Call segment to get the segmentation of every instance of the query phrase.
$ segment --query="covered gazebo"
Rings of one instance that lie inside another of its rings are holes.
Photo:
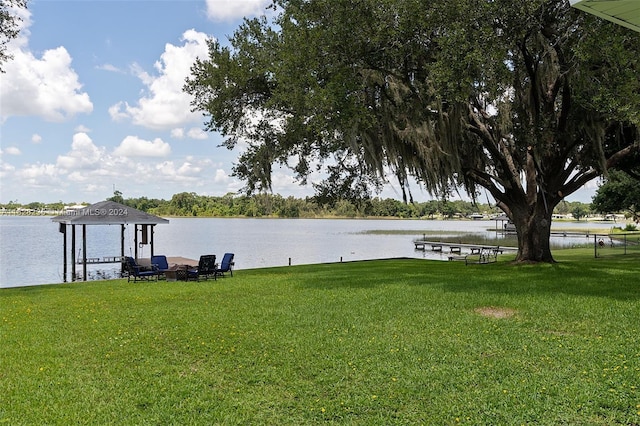
[[[87,264],[120,262],[125,255],[125,227],[130,224],[134,224],[134,232],[135,258],[138,259],[138,250],[139,244],[150,244],[152,257],[154,253],[154,225],[169,223],[169,220],[150,214],[113,201],[102,201],[81,209],[69,210],[64,214],[52,218],[53,222],[59,223],[59,230],[63,235],[63,280],[67,283],[67,266],[68,262],[67,249],[67,231],[69,224],[71,228],[71,236],[70,261],[72,268],[71,281],[76,281],[75,265],[76,226],[82,226],[82,258],[80,262],[83,266],[83,280],[87,281]],[[100,259],[87,259],[86,243],[87,239],[87,225],[121,225],[121,247],[120,256]],[[140,233],[140,241],[138,238]]]

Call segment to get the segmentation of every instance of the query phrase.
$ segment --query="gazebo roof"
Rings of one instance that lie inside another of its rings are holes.
[[[638,32],[640,32],[640,1],[636,0],[571,0],[571,5],[576,8],[595,15]]]
[[[84,208],[75,210],[70,210],[64,214],[52,218],[53,222],[63,223],[73,225],[102,225],[125,224],[135,224],[152,225],[169,223],[169,220],[153,215],[113,201],[102,201]]]

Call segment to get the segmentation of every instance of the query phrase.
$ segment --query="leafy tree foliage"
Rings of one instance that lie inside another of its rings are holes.
[[[582,217],[588,214],[592,211],[590,204],[577,201],[569,202],[564,200],[556,206],[554,210],[554,214],[566,215],[571,214],[575,217],[575,213],[578,212],[580,215]]]
[[[348,166],[328,166],[329,175],[326,179],[318,183],[313,183],[316,193],[314,198],[317,203],[321,205],[326,205],[332,208],[340,201],[346,201],[350,204],[354,204],[357,210],[363,210],[366,206],[368,201],[372,198],[371,187],[373,186],[377,188],[379,184],[374,176],[363,176],[358,173],[359,169],[356,163]]]
[[[571,212],[573,216],[576,220],[579,220],[584,217],[588,214],[588,210],[581,205],[579,204],[573,208]]]
[[[593,209],[602,213],[628,212],[635,222],[640,222],[640,152],[637,151],[623,157],[613,165],[612,170],[608,173],[593,199]],[[624,126],[614,130],[620,133],[621,137],[616,139],[628,149],[634,145],[640,137],[638,127]],[[615,151],[620,147],[614,146],[606,146],[611,151]]]
[[[270,194],[237,195],[232,192],[220,197],[201,195],[192,192],[175,194],[168,200],[143,197],[137,198],[124,198],[122,192],[117,191],[109,199],[151,214],[169,216],[228,217],[272,217],[295,218],[353,217],[412,218],[465,217],[474,212],[481,212],[487,215],[497,212],[489,205],[460,200],[450,201],[434,200],[409,204],[395,199],[374,197],[369,199],[364,203],[353,203],[345,198],[334,203],[324,204],[319,203],[316,197],[296,198]],[[0,209],[14,211],[19,209],[61,211],[65,205],[62,201],[47,204],[39,202],[24,204],[11,201],[5,204],[0,204]]]
[[[111,201],[116,202],[122,204],[124,203],[124,200],[122,192],[118,190],[114,190],[114,193],[112,197],[107,198],[107,201]]]
[[[12,57],[7,53],[6,48],[7,43],[12,39],[16,38],[19,32],[18,24],[20,19],[15,13],[16,9],[22,8],[26,8],[27,4],[26,0],[0,0],[0,72],[5,72],[1,65]]]
[[[272,164],[289,165],[303,184],[320,163],[335,167],[356,164],[359,176],[375,176],[379,184],[388,176],[396,177],[404,189],[411,174],[429,191],[444,197],[456,186],[475,196],[483,187],[517,226],[520,261],[554,261],[549,246],[551,215],[556,205],[587,182],[637,152],[640,96],[640,37],[636,33],[572,9],[566,0],[429,1],[417,0],[273,0],[279,13],[273,23],[263,18],[247,21],[233,34],[229,48],[211,40],[209,59],[196,62],[185,89],[194,96],[193,107],[208,115],[207,129],[223,132],[229,149],[242,140],[248,144],[233,172],[245,181],[248,193],[270,189]],[[636,139],[623,139],[623,128],[631,129]]]
[[[635,222],[640,222],[640,186],[639,182],[627,173],[620,171],[611,171],[608,176],[606,181],[598,190],[592,201],[592,209],[602,213],[615,213],[625,211],[629,213]]]

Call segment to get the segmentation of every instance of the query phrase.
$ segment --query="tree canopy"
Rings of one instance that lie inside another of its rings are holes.
[[[2,64],[12,58],[7,52],[7,43],[18,35],[19,31],[19,25],[20,18],[15,14],[17,8],[26,8],[27,0],[0,0],[0,72],[4,72]]]
[[[640,222],[640,182],[628,174],[618,170],[613,170],[608,174],[606,182],[599,188],[592,202],[592,210],[604,213],[614,213],[627,211],[635,222]]]
[[[184,88],[194,96],[193,107],[207,114],[206,128],[226,134],[225,146],[232,148],[242,141],[245,146],[233,173],[244,180],[248,192],[270,189],[272,165],[290,166],[302,183],[321,166],[334,168],[328,174],[335,183],[340,175],[357,190],[363,185],[379,184],[391,175],[406,190],[411,175],[432,194],[443,195],[457,187],[474,196],[486,190],[517,226],[520,261],[553,261],[549,246],[551,214],[558,203],[609,167],[622,162],[639,149],[638,132],[634,131],[640,124],[640,54],[640,35],[571,8],[567,0],[459,0],[443,2],[417,0],[273,0],[277,15],[271,23],[264,18],[248,20],[235,31],[228,47],[211,40],[209,58],[197,61]]]

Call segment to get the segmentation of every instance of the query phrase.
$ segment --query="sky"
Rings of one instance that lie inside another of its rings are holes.
[[[29,0],[27,11],[22,11],[21,33],[7,46],[14,59],[3,64],[6,73],[0,75],[0,203],[61,202],[68,204],[84,202],[94,203],[108,198],[118,189],[126,199],[142,197],[168,199],[180,192],[194,192],[200,195],[220,196],[240,190],[244,184],[231,176],[233,166],[242,150],[242,145],[231,151],[219,146],[224,139],[220,134],[204,131],[204,119],[201,112],[191,112],[190,96],[181,90],[196,58],[208,58],[206,39],[213,38],[224,44],[243,20],[267,13],[271,0]],[[313,195],[312,186],[299,186],[288,170],[274,167],[273,192],[285,196],[303,197]],[[595,181],[566,199],[589,203],[597,185]],[[389,184],[379,196],[402,199],[397,185]],[[433,198],[414,184],[412,190],[416,202]]]

